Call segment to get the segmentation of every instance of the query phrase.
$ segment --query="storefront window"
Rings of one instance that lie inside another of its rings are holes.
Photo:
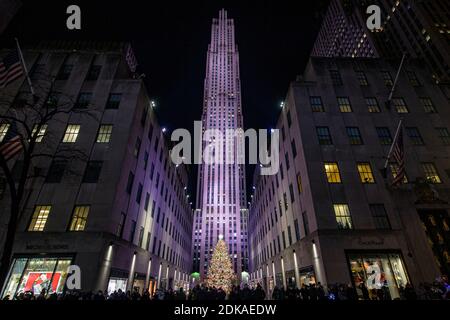
[[[310,267],[300,268],[299,271],[300,281],[300,285],[303,286],[303,285],[308,286],[316,283],[316,281],[314,271],[312,266],[308,266]]]
[[[352,279],[356,288],[359,297],[363,299],[377,299],[386,300],[395,299],[400,297],[400,289],[405,287],[409,280],[400,254],[350,254],[348,257],[352,275]]]
[[[13,262],[9,278],[4,291],[2,297],[9,295],[11,298],[21,293],[30,292],[38,296],[44,289],[46,294],[58,293],[58,294],[63,292],[65,285],[67,276],[67,272],[72,260],[71,258],[16,258]]]
[[[108,288],[108,294],[110,294],[120,289],[122,292],[126,292],[127,279],[125,278],[118,278],[112,277],[109,279]]]

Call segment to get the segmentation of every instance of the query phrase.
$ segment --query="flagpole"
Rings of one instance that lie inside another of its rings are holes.
[[[400,119],[393,141],[390,147],[389,152],[386,159],[384,166],[384,169],[386,169],[388,165],[391,154],[393,150],[394,145],[396,142],[398,138],[399,133],[402,123],[403,119]]]
[[[395,77],[394,82],[391,89],[390,93],[386,102],[386,105],[389,109],[390,107],[390,103],[391,101],[396,87],[400,73],[406,57],[406,53],[403,53],[400,64]]]
[[[18,39],[16,37],[15,39],[16,43],[20,59],[26,75],[27,81],[29,85],[31,93],[34,98],[35,94],[30,77],[29,76],[28,72],[23,56],[19,43]]]

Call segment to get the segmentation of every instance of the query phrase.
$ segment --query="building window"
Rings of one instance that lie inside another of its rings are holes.
[[[119,93],[111,93],[108,98],[106,105],[106,109],[118,109],[120,104],[121,98],[122,95]]]
[[[393,97],[392,102],[396,109],[397,113],[408,113],[409,111],[407,106],[403,98],[394,98]]]
[[[92,93],[89,93],[83,92],[79,94],[78,97],[77,101],[74,107],[75,108],[80,109],[84,109],[88,107],[91,102],[92,97]]]
[[[300,173],[298,173],[297,176],[297,185],[299,194],[303,193],[302,192],[302,181]]]
[[[440,138],[443,145],[450,145],[450,134],[447,128],[443,127],[437,127],[439,128],[435,128],[438,134],[439,138]]]
[[[100,65],[91,65],[90,69],[89,70],[87,75],[86,80],[90,80],[93,81],[98,79],[102,66]]]
[[[39,129],[39,132],[36,131],[38,131],[38,127],[39,125],[35,124],[32,130],[32,136],[35,136],[36,134],[35,142],[38,143],[42,142],[42,140],[45,135],[46,131],[48,127],[48,125],[46,124],[41,125]]]
[[[59,101],[60,95],[60,94],[55,92],[51,92],[47,97],[47,98],[44,105],[46,108],[53,109],[57,107]]]
[[[28,229],[28,231],[43,231],[49,215],[51,210],[51,206],[47,205],[43,205],[45,206],[36,206],[30,223]]]
[[[112,133],[113,125],[108,124],[104,124],[100,126],[98,131],[96,143],[108,143],[110,142]]]
[[[293,138],[291,142],[291,146],[293,157],[294,158],[296,158],[297,154],[296,146],[295,141]]]
[[[348,113],[353,111],[352,110],[350,102],[348,98],[349,97],[338,97],[337,99],[340,111],[340,112],[344,113]]]
[[[392,138],[389,129],[386,127],[377,127],[376,130],[379,140],[382,145],[390,145],[392,142]]]
[[[119,223],[117,228],[116,235],[117,236],[121,238],[122,238],[126,219],[126,214],[123,212],[121,212],[121,215]]]
[[[370,113],[379,113],[380,111],[380,110],[377,99],[374,97],[366,97],[365,99],[369,114]]]
[[[425,174],[425,177],[428,182],[431,183],[435,184],[442,183],[441,179],[434,164],[429,162],[425,163],[422,163],[422,168]]]
[[[333,85],[341,85],[343,84],[341,76],[339,71],[337,70],[329,70],[331,79]]]
[[[362,137],[361,135],[358,127],[346,127],[346,131],[351,145],[362,145],[363,143]]]
[[[384,299],[394,300],[401,299],[401,293],[403,289],[410,281],[401,254],[397,253],[376,252],[354,253],[349,252],[348,256],[348,266],[351,271],[353,286],[355,288],[360,288],[364,285],[369,291],[363,294],[361,290],[357,290],[358,299],[378,299],[376,292],[380,290],[385,290],[386,294]],[[379,275],[381,282],[375,280]]]
[[[316,129],[318,140],[320,145],[331,145],[333,144],[331,135],[328,127],[316,127]]]
[[[348,205],[346,204],[334,204],[333,206],[337,224],[339,229],[353,229],[351,217]]]
[[[64,137],[62,142],[67,143],[75,143],[77,139],[80,129],[81,125],[69,124],[66,129]]]
[[[415,73],[416,72],[410,71],[406,71],[407,75],[408,78],[411,85],[416,87],[421,85]]]
[[[102,167],[103,162],[101,161],[88,161],[83,178],[83,183],[96,183],[98,182]]]
[[[134,175],[131,171],[129,174],[129,176],[127,182],[126,192],[129,194],[131,194],[132,189],[134,180]]]
[[[325,162],[324,165],[324,167],[328,183],[341,183],[341,180],[339,168],[337,163],[333,162]]]
[[[406,132],[408,136],[411,140],[414,145],[423,145],[424,143],[424,142],[420,133],[417,127],[406,127]]]
[[[295,201],[294,190],[292,183],[291,185],[290,183],[289,187],[291,202],[292,203]]]
[[[391,229],[391,227],[385,208],[383,204],[370,204],[370,208],[372,216],[373,217],[376,229]]]
[[[10,127],[10,124],[6,123],[2,123],[1,125],[0,123],[0,142],[2,142],[6,136],[7,133]]]
[[[362,71],[356,71],[356,75],[360,85],[363,86],[367,86],[368,84],[368,83],[365,73]]]
[[[72,231],[83,231],[85,230],[88,214],[89,214],[90,206],[76,206],[74,209],[70,226],[69,230]]]
[[[387,71],[381,71],[382,78],[384,82],[385,85],[390,87],[391,86],[393,85],[393,81],[391,76],[389,72]]]
[[[322,102],[322,100],[320,96],[311,96],[310,99],[310,101],[312,112],[325,112]]]
[[[72,71],[73,67],[73,65],[68,64],[64,64],[59,71],[57,76],[56,79],[57,80],[67,80],[69,77]]]
[[[136,201],[139,205],[140,204],[142,196],[143,186],[141,183],[139,183],[138,188],[136,195]]]
[[[295,219],[294,222],[295,233],[296,237],[296,241],[300,240],[300,230],[298,222],[298,219]]]
[[[288,110],[286,115],[287,117],[288,128],[289,127],[291,127],[292,122],[290,110]]]
[[[64,172],[68,162],[67,160],[53,160],[47,173],[47,175],[45,181],[47,183],[57,183],[61,182]]]
[[[134,237],[136,229],[136,225],[137,225],[135,220],[132,220],[131,228],[130,229],[129,242],[133,243],[134,239]]]
[[[419,98],[425,112],[428,113],[437,113],[436,109],[431,99],[427,97],[426,97]]]
[[[368,163],[362,162],[364,163],[359,163],[358,162],[357,167],[360,177],[362,183],[375,183],[375,181],[370,163]]]
[[[135,143],[134,154],[134,156],[137,158],[139,154],[141,145],[141,140],[138,136]]]
[[[398,164],[396,163],[390,163],[390,167],[393,180],[394,179],[396,178],[398,174],[400,169]],[[408,180],[406,174],[406,172],[403,177],[402,183],[406,184],[407,182],[408,184]]]

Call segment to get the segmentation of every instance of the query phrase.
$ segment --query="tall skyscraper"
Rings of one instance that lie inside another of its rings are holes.
[[[448,53],[450,49],[448,38],[450,34],[450,27],[447,22],[450,9],[449,1],[441,0],[426,1],[398,0],[380,0],[373,3],[365,0],[332,0],[326,13],[316,41],[312,51],[312,56],[331,57],[368,57],[401,58],[404,52],[411,58],[422,59],[424,63],[431,70],[430,75],[436,82],[445,83],[450,82],[450,59]],[[370,4],[377,4],[381,11],[381,28],[371,31],[366,26],[367,15],[366,10]]]
[[[329,57],[377,57],[378,53],[373,43],[365,24],[365,19],[359,10],[355,10],[354,4],[352,0],[332,0],[326,12],[318,35],[312,51],[312,56]]]
[[[193,242],[193,248],[194,270],[199,272],[202,278],[207,274],[208,265],[216,243],[221,236],[227,244],[235,270],[239,277],[242,271],[247,269],[247,247],[245,179],[245,169],[243,164],[202,164],[199,169],[197,191],[197,209],[195,214]],[[238,48],[235,42],[234,25],[233,19],[227,18],[227,12],[222,9],[219,13],[219,18],[212,19],[211,42],[208,46],[202,120],[203,132],[208,129],[215,129],[224,132],[231,129],[243,128]],[[235,140],[223,140],[223,156],[227,152],[236,155],[237,151]]]

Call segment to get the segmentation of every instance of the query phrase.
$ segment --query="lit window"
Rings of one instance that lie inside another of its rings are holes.
[[[380,111],[380,109],[376,98],[372,97],[369,97],[365,98],[365,99],[368,110],[368,112],[373,113],[379,113]]]
[[[422,163],[422,167],[425,174],[425,177],[428,182],[436,184],[438,183],[442,183],[441,179],[434,164],[432,163]]]
[[[347,134],[351,145],[362,145],[363,143],[362,137],[358,127],[346,127]]]
[[[438,135],[444,145],[450,145],[450,134],[447,128],[443,127],[437,127],[439,128],[435,128],[438,133]]]
[[[80,125],[68,125],[66,129],[66,130],[65,134],[63,138],[63,142],[68,143],[75,143],[77,139],[80,129]]]
[[[47,124],[43,124],[39,129],[39,131],[36,136],[36,140],[34,140],[38,143],[42,142],[43,137],[44,137],[48,126]],[[35,125],[33,128],[32,132],[32,136],[34,136],[36,133],[38,129],[38,125]]]
[[[36,206],[29,226],[27,231],[43,231],[51,209],[51,206]]]
[[[337,99],[340,111],[340,112],[344,113],[348,113],[353,111],[352,110],[349,99],[346,97],[338,97]]]
[[[333,206],[337,224],[339,229],[351,229],[353,228],[349,208],[347,204],[334,204]]]
[[[375,183],[374,177],[372,171],[370,163],[359,163],[358,162],[357,167],[360,177],[362,183]]]
[[[397,113],[408,113],[409,111],[405,102],[403,98],[394,98],[393,97],[392,102],[396,109]]]
[[[428,113],[435,113],[437,112],[433,103],[431,99],[429,98],[424,97],[419,99],[423,107],[425,112]]]
[[[390,166],[392,177],[394,179],[396,178],[398,174],[400,169],[398,164],[396,163],[391,163]],[[405,184],[409,182],[408,181],[406,174],[404,174],[402,182],[403,183]]]
[[[90,207],[88,206],[76,206],[74,209],[72,218],[69,230],[72,231],[83,231],[85,228]]]
[[[113,126],[111,125],[101,125],[99,129],[96,142],[99,143],[109,143],[111,139],[112,130]]]
[[[4,124],[0,124],[0,142],[2,142],[6,135],[10,127],[10,124],[2,123]]]
[[[423,145],[424,143],[424,142],[418,128],[414,127],[406,127],[406,132],[408,136],[411,140],[414,145]]]
[[[326,162],[325,164],[324,162],[324,167],[328,183],[341,183],[341,179],[339,169],[338,164],[334,162]]]

